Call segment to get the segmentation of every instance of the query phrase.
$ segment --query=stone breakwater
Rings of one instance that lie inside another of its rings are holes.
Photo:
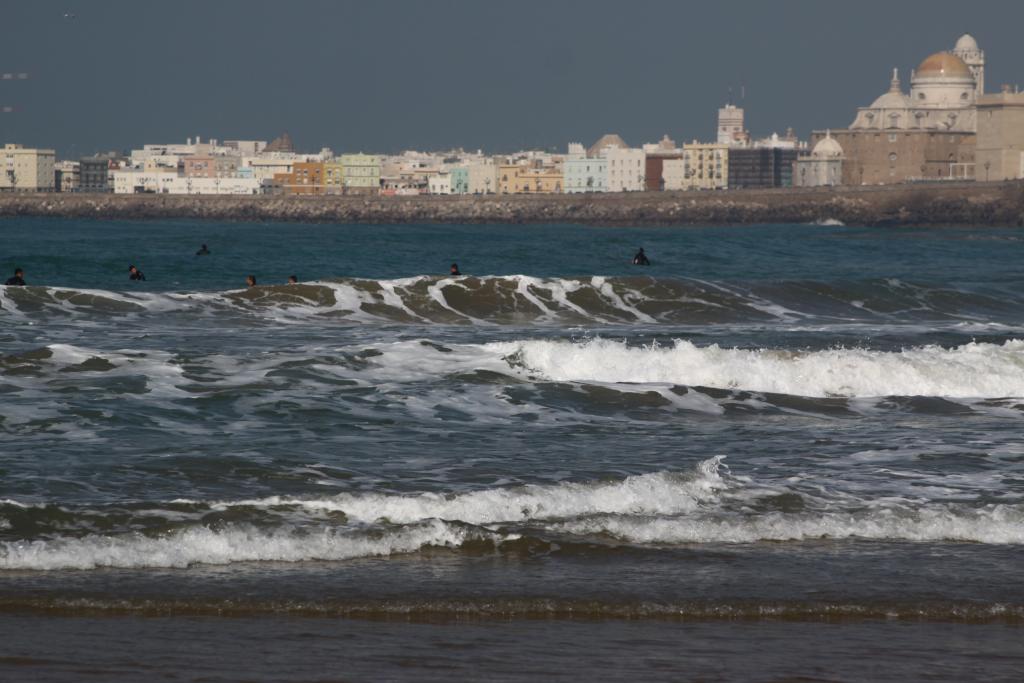
[[[472,224],[561,223],[650,226],[785,224],[840,222],[850,225],[949,226],[1024,226],[1024,182],[1001,183],[970,183],[866,187],[574,195],[519,195],[380,197],[344,196],[314,197],[288,196],[198,196],[82,194],[0,194],[0,217],[29,216],[79,217],[135,220],[181,218],[250,221],[279,221],[381,224],[447,223]]]

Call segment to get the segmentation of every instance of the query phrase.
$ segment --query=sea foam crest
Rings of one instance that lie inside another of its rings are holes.
[[[494,540],[502,540],[498,535],[446,523],[440,520],[428,520],[422,523],[372,535],[355,531],[325,527],[315,532],[288,530],[267,531],[244,526],[215,530],[205,526],[194,527],[153,537],[135,533],[112,536],[90,535],[78,538],[8,542],[0,545],[0,570],[39,570],[117,568],[183,568],[197,564],[227,564],[235,562],[271,561],[288,562],[323,560],[341,560],[412,552],[428,546],[458,547],[468,540],[486,535]]]
[[[973,343],[950,349],[928,346],[889,352],[860,349],[834,349],[804,352],[721,348],[717,345],[702,347],[681,339],[670,346],[634,347],[614,340],[594,339],[582,342],[539,340],[489,345],[531,375],[554,381],[625,383],[654,383],[710,387],[818,397],[938,396],[972,398],[1024,397],[1024,341],[1014,339],[1003,344]]]
[[[428,492],[409,495],[395,495],[371,493],[341,494],[324,499],[309,500],[274,496],[257,500],[236,501],[211,505],[215,509],[242,506],[272,507],[296,506],[311,512],[342,512],[351,520],[366,522],[386,521],[398,524],[409,524],[433,519],[456,520],[473,525],[574,518],[598,514],[623,514],[636,515],[679,514],[696,510],[702,502],[714,500],[729,484],[721,474],[723,456],[716,456],[698,464],[694,471],[688,473],[658,472],[630,476],[618,481],[600,482],[564,482],[552,485],[530,485],[507,488],[494,488],[453,495]]]
[[[806,513],[787,513],[775,512],[757,515],[699,515],[668,518],[641,518],[617,516],[605,516],[562,523],[554,528],[565,533],[584,535],[609,535],[627,542],[642,544],[743,543],[765,541],[798,541],[818,539],[843,539],[896,540],[922,542],[951,541],[997,544],[1024,544],[1024,505],[994,505],[979,509],[943,504],[915,508],[904,505],[851,512],[837,511]]]

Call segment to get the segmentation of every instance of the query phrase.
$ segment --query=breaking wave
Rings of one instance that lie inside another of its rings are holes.
[[[274,320],[299,320],[310,317],[369,322],[464,324],[581,323],[619,324],[654,323],[701,324],[812,320],[889,322],[987,320],[996,315],[1024,321],[1024,305],[1012,291],[968,291],[910,283],[893,279],[830,283],[807,281],[728,283],[676,278],[614,277],[543,278],[521,275],[456,278],[425,276],[391,280],[335,279],[285,286],[265,286],[221,292],[121,292],[43,287],[0,287],[0,310],[9,315],[113,316],[175,312],[197,315],[239,314]]]
[[[553,381],[627,383],[654,383],[742,390],[812,397],[856,397],[921,396],[975,398],[1024,397],[1024,340],[1011,340],[1002,344],[972,343],[950,349],[928,346],[889,352],[859,349],[836,349],[813,351],[721,348],[717,345],[702,347],[681,339],[672,345],[637,347],[613,340],[595,339],[577,343],[562,341],[533,340],[498,346],[513,364],[534,375]]]
[[[202,526],[151,536],[136,532],[113,536],[90,535],[77,538],[6,543],[0,551],[0,568],[41,570],[115,568],[183,568],[198,564],[222,564],[264,561],[291,562],[326,560],[334,561],[412,552],[430,546],[458,547],[471,538],[481,538],[482,532],[454,526],[439,520],[428,521],[385,533],[368,534],[341,531],[327,527],[312,531],[280,530],[262,530],[251,526],[239,525],[217,530]]]
[[[730,473],[718,455],[685,472],[655,472],[612,481],[571,482],[490,489],[460,493],[346,493],[314,499],[274,496],[262,499],[213,502],[178,500],[146,509],[78,509],[0,502],[0,547],[0,569],[45,571],[62,569],[129,568],[182,568],[194,565],[269,561],[278,562],[333,561],[419,552],[432,547],[461,551],[539,548],[545,553],[568,552],[578,543],[613,543],[657,547],[685,544],[718,544],[849,539],[884,541],[971,542],[1024,545],[1024,505],[857,497],[845,492],[786,484],[763,484]]]

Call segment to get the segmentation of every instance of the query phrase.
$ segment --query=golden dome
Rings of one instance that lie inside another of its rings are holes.
[[[948,52],[939,52],[928,57],[919,65],[914,74],[915,79],[924,78],[962,78],[974,80],[971,71],[962,59]]]

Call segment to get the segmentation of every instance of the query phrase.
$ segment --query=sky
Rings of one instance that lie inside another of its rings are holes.
[[[0,141],[54,149],[64,158],[161,142],[184,142],[187,137],[270,140],[287,131],[301,151],[380,152],[461,148],[499,154],[525,148],[564,150],[568,142],[592,143],[604,133],[617,132],[633,147],[669,135],[678,142],[714,138],[717,108],[731,99],[745,107],[747,127],[757,137],[793,128],[802,139],[815,129],[847,127],[857,110],[887,90],[893,66],[899,68],[907,89],[910,70],[932,52],[951,49],[961,33],[972,32],[987,55],[986,80],[989,92],[1003,83],[1024,84],[1024,3],[1019,0],[857,0],[747,0],[384,0],[1,0],[0,73],[28,73],[28,79],[0,80],[0,106],[16,109],[0,115]]]

